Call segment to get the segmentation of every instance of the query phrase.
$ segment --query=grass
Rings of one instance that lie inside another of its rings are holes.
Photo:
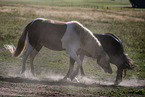
[[[133,71],[129,71],[126,78],[130,78],[133,75],[140,79],[144,79],[145,77],[144,72],[145,74],[145,58],[145,29],[144,25],[145,19],[145,9],[118,8],[112,7],[115,5],[127,5],[129,4],[128,0],[117,0],[113,1],[103,0],[61,0],[63,1],[55,0],[24,0],[26,1],[18,0],[0,0],[0,57],[0,67],[3,68],[6,66],[13,71],[18,73],[21,69],[22,60],[20,56],[20,58],[13,58],[10,53],[3,48],[3,44],[9,44],[11,41],[16,46],[18,40],[25,26],[35,18],[47,18],[55,20],[63,21],[67,21],[76,20],[78,21],[95,33],[112,33],[118,36],[121,40],[124,46],[126,53],[128,53],[130,58],[132,58],[134,62],[140,66]],[[68,69],[69,60],[67,57],[69,56],[64,52],[57,52],[53,51],[43,48],[40,52],[36,58],[34,62],[35,68],[37,74],[53,72],[56,73],[60,73],[63,75],[65,75]],[[136,95],[144,95],[144,89],[138,89],[123,87],[118,87],[117,89],[108,91],[110,87],[106,88],[106,91],[100,91],[102,90],[96,92],[96,88],[86,89],[82,90],[82,92],[87,92],[91,94],[98,94],[101,96],[109,95],[107,96],[115,96]],[[116,74],[116,67],[112,64],[114,71],[113,75],[106,74],[97,66],[95,61],[91,59],[85,59],[84,66],[85,72],[87,76],[101,76],[115,78]],[[3,71],[0,71],[0,75],[6,75],[10,72],[6,69],[3,69]],[[102,5],[109,8],[101,8]],[[18,71],[14,71],[17,66]],[[81,91],[79,88],[78,91]]]
[[[101,7],[106,7],[116,5],[128,5],[130,4],[128,0],[40,0],[42,1],[38,0],[12,0],[14,1],[10,0],[1,0],[2,3],[18,4],[31,4],[40,5],[55,6],[64,6],[79,7],[85,7],[89,8],[87,7],[92,8],[92,7],[96,8]]]
[[[83,24],[93,32],[96,33],[113,33],[119,37],[122,41],[125,48],[125,50],[134,61],[139,65],[144,68],[145,47],[144,43],[145,41],[144,30],[145,32],[144,23],[144,18],[145,20],[144,13],[144,9],[137,10],[131,9],[123,9],[125,10],[119,9],[114,10],[99,9],[91,8],[93,9],[88,8],[82,9],[84,8],[73,7],[75,8],[68,7],[67,9],[64,7],[57,7],[51,6],[53,7],[42,6],[36,5],[38,6],[30,5],[17,5],[17,6],[5,3],[4,4],[0,4],[1,8],[0,14],[0,22],[1,20],[0,27],[0,32],[1,36],[0,37],[0,43],[2,44],[12,42],[16,45],[20,35],[23,29],[28,23],[34,19],[39,17],[46,18],[63,21],[67,21],[76,20],[82,23]],[[16,1],[12,1],[10,2],[16,3]],[[137,69],[142,72],[144,71],[139,69]],[[143,77],[145,75],[141,74],[142,78]]]

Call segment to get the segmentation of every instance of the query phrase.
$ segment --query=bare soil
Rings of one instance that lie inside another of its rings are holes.
[[[63,83],[65,82],[56,81],[44,80],[41,81],[37,80],[33,80],[22,78],[5,77],[0,76],[0,94],[6,96],[40,96],[38,97],[43,96],[81,96],[79,95],[83,96],[87,96],[89,94],[77,94],[72,92],[68,90],[67,91],[67,86],[72,85],[83,87],[87,87],[83,84],[76,84],[67,82]]]
[[[90,84],[83,82],[78,83],[78,82],[65,81],[48,79],[33,79],[29,78],[11,77],[6,77],[0,76],[0,95],[7,96],[40,96],[38,97],[45,96],[76,96],[74,97],[81,96],[101,96],[97,93],[103,93],[110,92],[114,89],[116,89],[119,87],[129,87],[124,85],[129,85],[129,82],[125,83],[124,81],[120,86],[114,86],[113,83],[105,81],[103,82],[105,83],[94,83]],[[145,81],[143,80],[141,81],[140,81],[140,86],[134,86],[132,83],[132,86],[128,86],[131,88],[138,89],[145,89],[145,86],[141,84],[145,83]],[[130,94],[129,94],[127,95],[132,95]],[[136,82],[135,83],[136,85]]]

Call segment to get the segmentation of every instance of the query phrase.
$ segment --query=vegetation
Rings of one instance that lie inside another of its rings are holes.
[[[104,6],[104,7],[116,5],[128,5],[130,4],[128,0],[2,0],[0,1],[4,3],[15,4],[31,4],[40,5],[55,6],[66,6],[81,7],[100,7]]]
[[[8,51],[4,49],[3,45],[12,43],[16,46],[18,40],[25,26],[35,18],[47,18],[55,20],[64,21],[70,21],[74,20],[78,21],[88,28],[94,33],[112,33],[118,36],[121,40],[124,46],[126,52],[133,61],[135,63],[140,66],[131,71],[127,71],[127,77],[123,80],[131,79],[135,79],[135,78],[143,80],[145,79],[145,48],[145,29],[144,25],[145,19],[145,9],[134,9],[125,6],[130,4],[128,0],[110,0],[112,1],[106,0],[0,0],[0,68],[1,68],[0,72],[0,76],[7,76],[18,75],[21,69],[22,60],[20,56],[20,58],[16,58],[12,57]],[[59,85],[59,89],[50,85],[46,86],[42,86],[42,89],[45,90],[55,91],[57,92],[61,91],[61,93],[71,92],[75,93],[88,94],[100,96],[140,96],[145,95],[145,88],[141,86],[142,87],[111,86],[105,85],[98,85],[92,83],[92,85],[83,85],[87,87],[76,87],[71,84],[67,86]],[[65,75],[68,69],[69,59],[67,58],[68,56],[65,52],[61,51],[61,52],[52,51],[45,48],[43,48],[40,52],[36,58],[34,63],[35,65],[35,71],[38,76],[43,76],[50,73]],[[116,74],[116,68],[113,64],[111,65],[113,69],[114,73],[112,75],[104,73],[98,65],[96,65],[96,61],[92,60],[93,59],[86,58],[83,65],[85,70],[86,76],[92,76],[104,78],[109,78],[114,81]],[[25,87],[30,87],[27,83]],[[54,88],[51,89],[50,90],[49,86]],[[132,80],[129,82],[133,82]]]

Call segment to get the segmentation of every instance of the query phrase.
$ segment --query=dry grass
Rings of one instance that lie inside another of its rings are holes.
[[[18,5],[16,6],[3,6],[0,8],[0,12],[7,12],[9,13],[18,12],[19,15],[22,16],[30,14],[31,15],[36,15],[38,17],[45,17],[47,18],[52,17],[57,19],[57,18],[61,19],[65,19],[65,21],[72,20],[73,18],[75,19],[82,20],[99,21],[101,19],[110,22],[111,20],[107,18],[110,18],[117,21],[123,21],[127,20],[134,21],[145,21],[144,18],[141,18],[139,17],[144,15],[144,11],[140,11],[140,10],[135,12],[131,10],[125,10],[127,11],[119,10],[109,10],[88,8],[70,7],[65,7],[47,6],[31,5]],[[23,18],[18,17],[18,19],[24,19],[24,16]]]

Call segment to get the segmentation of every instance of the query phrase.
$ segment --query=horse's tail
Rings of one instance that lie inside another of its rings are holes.
[[[17,47],[16,49],[13,45],[14,44],[10,45],[5,45],[5,48],[9,49],[9,50],[12,54],[14,57],[20,56],[23,52],[25,48],[26,44],[26,37],[28,30],[29,27],[31,23],[29,23],[25,28],[18,42]]]

